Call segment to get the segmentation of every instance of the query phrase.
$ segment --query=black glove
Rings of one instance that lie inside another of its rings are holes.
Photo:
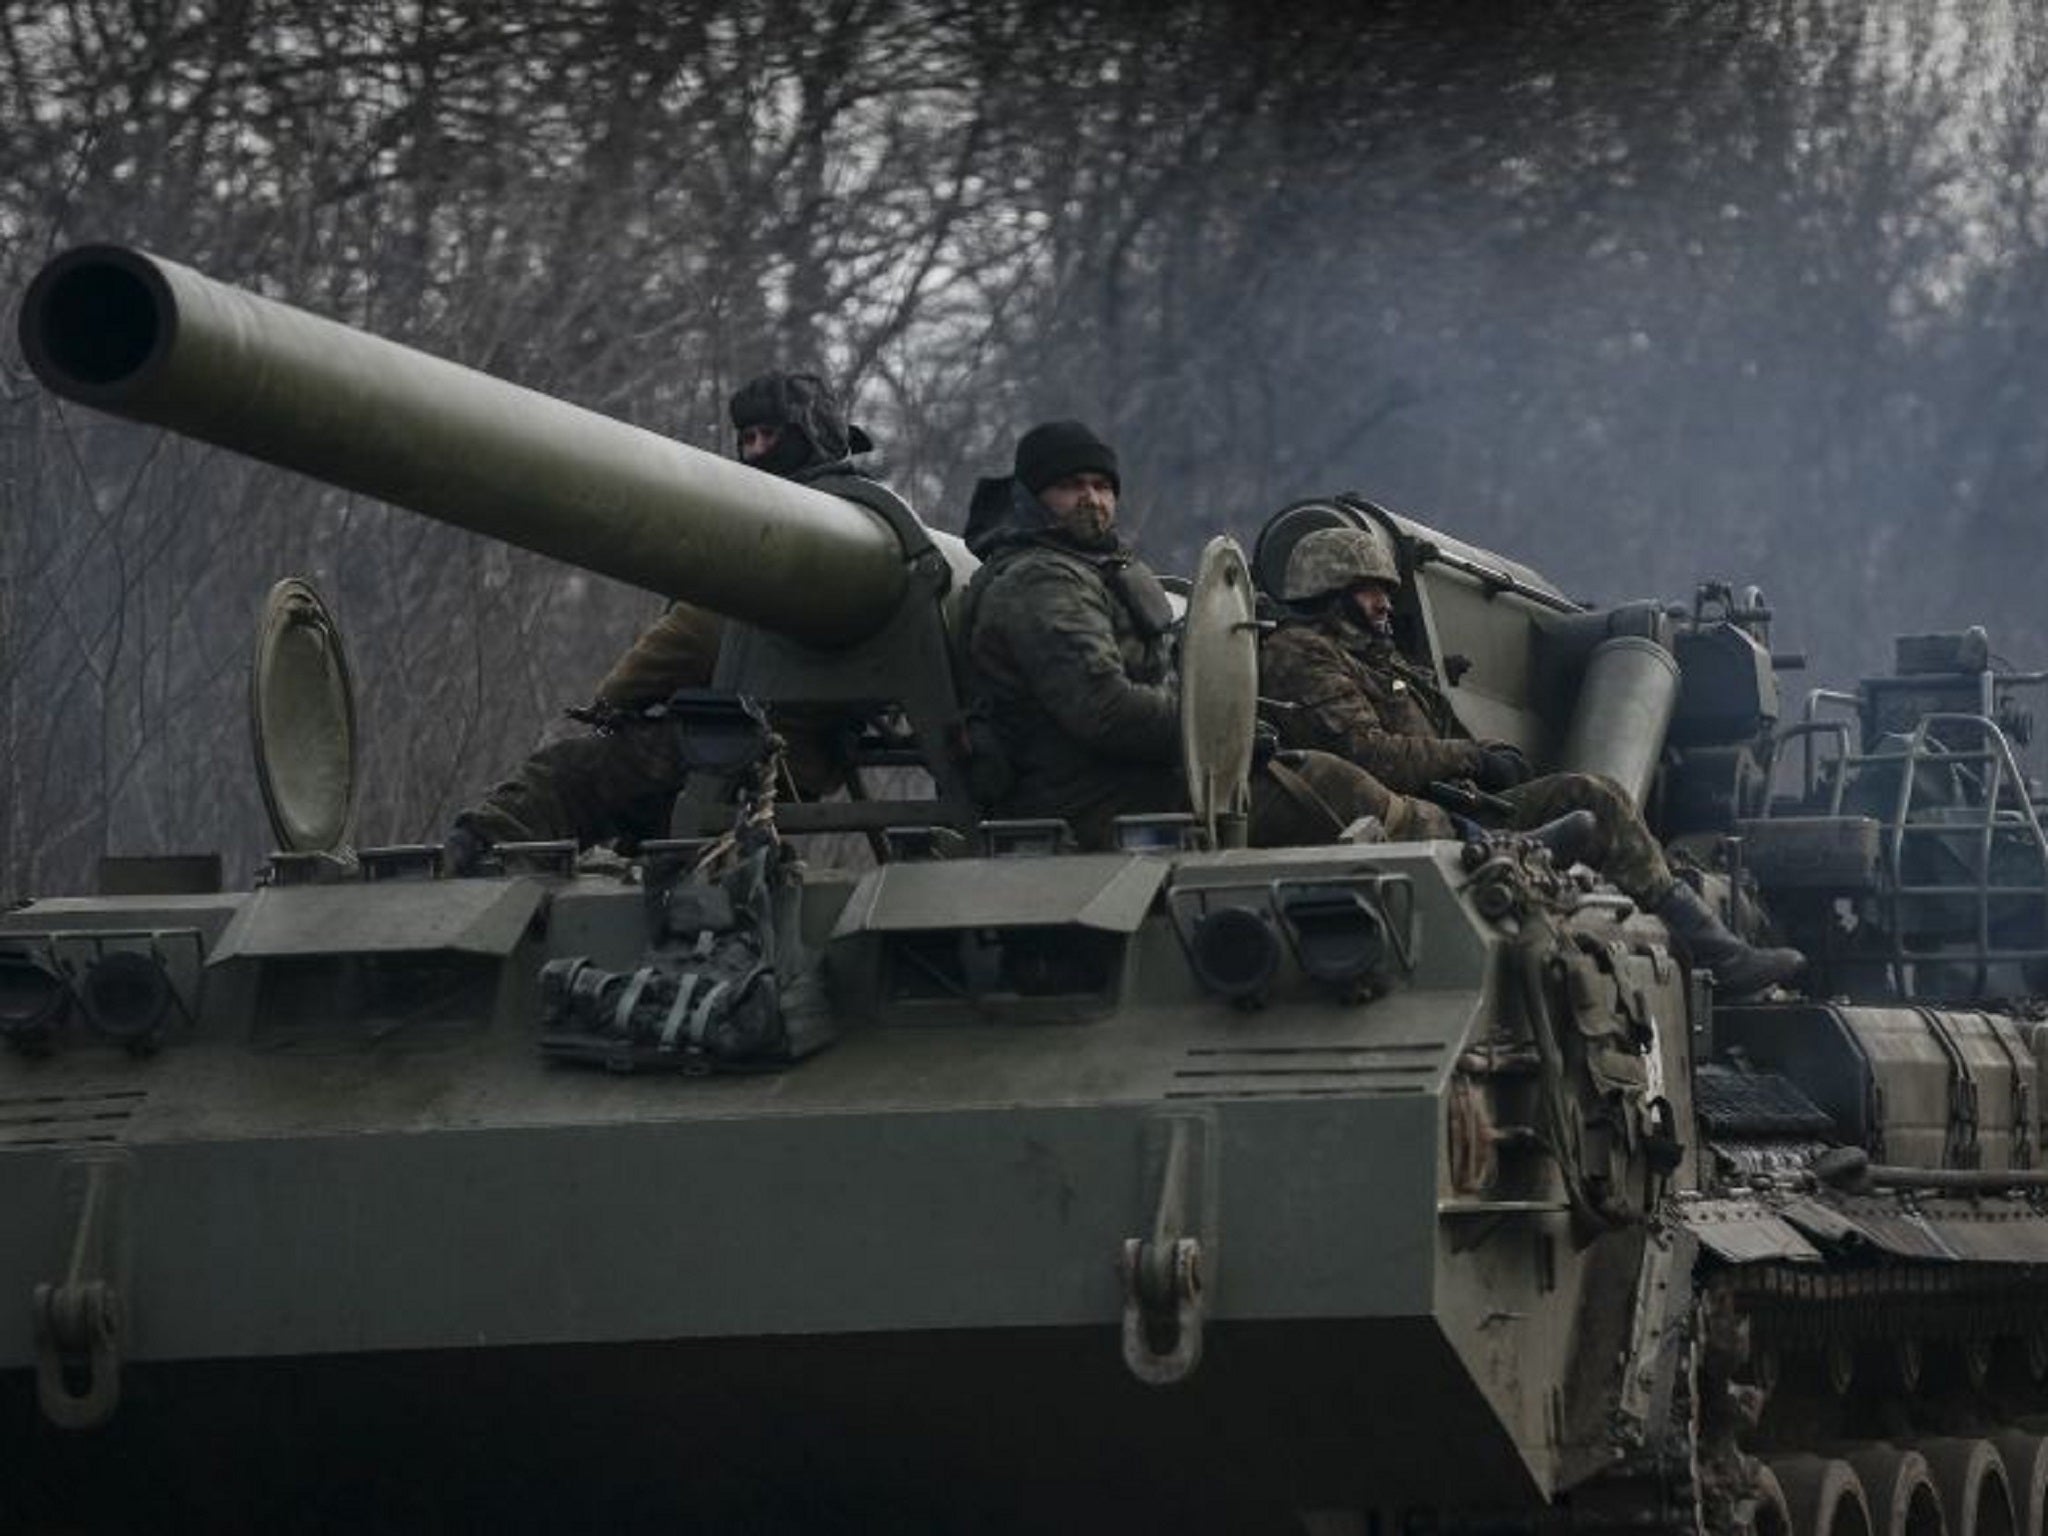
[[[442,865],[444,875],[451,878],[469,877],[480,872],[490,845],[484,838],[466,826],[458,824],[449,831],[445,840]]]
[[[1475,772],[1475,779],[1481,789],[1491,793],[1499,793],[1527,782],[1533,775],[1532,769],[1519,749],[1507,743],[1491,742],[1482,745],[1480,761]]]
[[[1254,722],[1253,735],[1252,766],[1255,771],[1265,766],[1280,751],[1280,738],[1277,730],[1271,723],[1263,719],[1259,719]]]

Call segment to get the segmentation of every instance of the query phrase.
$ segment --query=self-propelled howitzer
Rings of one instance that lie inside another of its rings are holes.
[[[1769,611],[1753,591],[1589,610],[1526,567],[1345,495],[1283,510],[1251,562],[1269,589],[1301,535],[1332,524],[1377,525],[1397,552],[1396,639],[1473,733],[1617,779],[1735,922],[1767,903],[1813,959],[1812,1001],[1722,1006],[1652,916],[1526,839],[1235,850],[1142,822],[1115,852],[1059,856],[1040,825],[885,839],[880,867],[699,880],[721,845],[673,844],[616,874],[542,859],[450,880],[425,849],[375,849],[313,881],[275,860],[263,886],[36,900],[0,917],[0,1529],[837,1529],[1603,1532],[1603,1536],[2039,1536],[2048,1477],[2048,1295],[2040,996],[2048,976],[2048,861],[2015,693],[2045,680],[1995,667],[1982,633],[1917,637],[1896,668],[1784,725]],[[74,255],[39,284],[23,332],[39,368],[144,416],[740,614],[720,677],[770,700],[902,705],[926,767],[947,774],[943,721],[956,711],[941,621],[947,563],[909,516],[813,497],[132,256]],[[791,1030],[782,1059],[720,1056],[721,1009],[771,970]],[[822,813],[904,833],[905,805],[774,805],[763,792],[736,841]],[[840,559],[857,569],[836,619],[798,640],[802,583]],[[616,452],[629,467],[609,480],[588,540],[572,466]],[[731,941],[753,921],[773,924],[775,965],[742,971]],[[1250,616],[1199,585],[1188,609],[1241,638]],[[706,710],[710,744],[745,745],[758,717]],[[766,527],[778,574],[733,555]],[[928,819],[976,830],[943,785]],[[641,565],[672,534],[702,557]]]

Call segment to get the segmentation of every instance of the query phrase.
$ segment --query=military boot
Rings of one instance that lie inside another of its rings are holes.
[[[1662,920],[1695,966],[1711,969],[1720,993],[1731,998],[1744,997],[1792,980],[1805,966],[1805,957],[1794,948],[1758,948],[1729,930],[1690,886],[1679,880],[1651,912]]]

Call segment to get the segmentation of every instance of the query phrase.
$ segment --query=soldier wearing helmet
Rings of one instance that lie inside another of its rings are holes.
[[[1322,528],[1303,537],[1290,555],[1280,596],[1304,617],[1284,623],[1262,649],[1262,692],[1295,705],[1278,724],[1284,741],[1338,752],[1404,792],[1420,793],[1435,781],[1466,779],[1489,791],[1506,791],[1530,777],[1527,764],[1513,747],[1469,740],[1429,674],[1400,655],[1391,642],[1391,599],[1400,579],[1390,541],[1378,528]]]
[[[992,808],[1003,816],[1065,819],[1084,847],[1106,847],[1116,816],[1186,810],[1181,774],[1177,689],[1166,636],[1173,617],[1161,585],[1116,533],[1122,484],[1115,450],[1078,420],[1036,426],[1018,441],[1011,476],[982,481],[969,516],[967,543],[983,561],[965,596],[960,632],[970,671],[971,734],[992,738],[976,744],[977,773]],[[1313,751],[1267,762],[1252,778],[1251,840],[1266,845],[1331,841],[1352,821],[1372,815],[1395,837],[1447,837],[1451,825],[1441,807],[1389,791],[1356,766]]]
[[[598,685],[593,705],[569,712],[599,729],[551,743],[532,754],[476,805],[460,813],[448,840],[449,865],[459,873],[473,867],[485,849],[498,842],[575,839],[583,847],[616,839],[630,843],[666,834],[672,804],[685,778],[676,732],[646,714],[681,690],[710,686],[724,628],[722,616],[677,600],[642,633]],[[737,458],[753,468],[858,501],[892,496],[886,487],[858,471],[852,460],[875,446],[865,432],[850,423],[834,391],[816,374],[775,372],[748,381],[728,401]],[[779,719],[788,746],[790,768],[800,790],[807,794],[826,794],[842,779],[818,720]]]
[[[1465,780],[1507,802],[1510,827],[1528,830],[1579,809],[1592,813],[1595,835],[1586,860],[1646,910],[1662,918],[1698,964],[1710,966],[1731,996],[1789,980],[1805,963],[1796,950],[1754,948],[1725,928],[1690,887],[1674,879],[1656,840],[1625,793],[1609,779],[1585,774],[1534,775],[1520,751],[1508,744],[1470,740],[1430,670],[1399,653],[1390,622],[1400,575],[1391,541],[1378,525],[1322,529],[1303,536],[1288,558],[1281,595],[1294,611],[1264,643],[1261,653],[1261,693],[1279,704],[1277,729],[1286,744],[1335,753],[1365,768],[1397,793],[1426,796],[1437,782]]]

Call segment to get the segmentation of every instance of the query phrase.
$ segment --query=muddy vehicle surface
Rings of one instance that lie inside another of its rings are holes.
[[[1058,826],[983,823],[957,751],[963,714],[947,623],[971,559],[886,495],[862,504],[782,482],[116,247],[58,257],[22,302],[23,350],[49,388],[727,613],[716,691],[676,702],[697,763],[669,840],[601,870],[559,845],[504,846],[481,873],[451,878],[438,848],[352,846],[349,683],[338,626],[303,583],[281,583],[264,618],[252,698],[278,849],[251,890],[220,890],[202,861],[124,860],[96,896],[41,896],[0,918],[0,1530],[800,1529],[1353,1531],[1582,1528],[1817,1536],[2041,1536],[2048,1471],[2048,1216],[2042,1211],[2048,856],[2026,763],[2034,675],[1997,666],[1981,631],[1902,638],[1893,674],[1789,699],[1760,594],[1711,584],[1685,602],[1586,607],[1534,571],[1348,495],[1294,505],[1269,520],[1249,560],[1219,541],[1193,583],[1183,643],[1190,816],[1128,822],[1114,852],[1065,852]],[[1396,631],[1476,735],[1518,743],[1538,765],[1612,775],[1734,927],[1795,941],[1812,960],[1799,994],[1728,1003],[1650,915],[1528,840],[1239,847],[1253,712],[1252,615],[1305,532],[1376,523],[1399,553]],[[804,802],[776,770],[787,722],[826,712],[850,767],[908,769],[916,790]],[[872,868],[805,863],[799,840],[835,831],[872,841]]]

